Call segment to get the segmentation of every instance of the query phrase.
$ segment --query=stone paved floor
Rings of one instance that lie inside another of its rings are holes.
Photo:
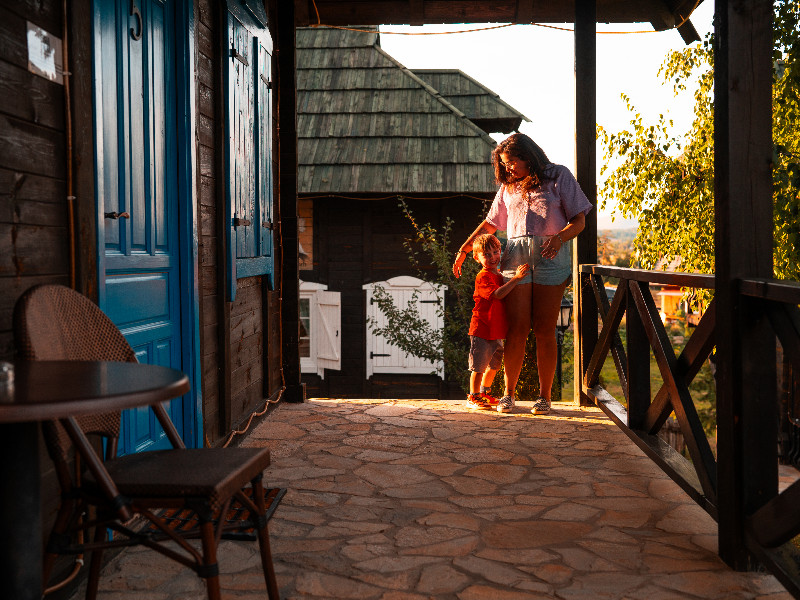
[[[267,485],[290,489],[271,522],[271,540],[282,599],[469,600],[506,600],[548,598],[568,600],[756,599],[787,600],[791,597],[770,574],[732,572],[716,555],[716,523],[700,509],[597,409],[561,405],[547,416],[532,416],[525,402],[512,414],[469,410],[463,401],[312,400],[300,405],[283,404],[248,435],[241,445],[272,447],[273,464],[266,476]],[[100,600],[205,598],[203,584],[193,573],[145,549],[127,550],[108,565],[101,579]],[[250,599],[266,597],[255,543],[223,541],[220,557],[224,598]]]

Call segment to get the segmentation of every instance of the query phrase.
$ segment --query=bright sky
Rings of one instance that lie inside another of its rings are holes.
[[[480,28],[481,24],[413,27],[394,25],[381,27],[381,47],[407,68],[458,68],[495,92],[506,102],[529,118],[531,123],[524,122],[519,130],[529,135],[543,148],[552,161],[566,165],[574,172],[575,160],[574,92],[574,33],[531,25],[520,25],[485,31],[444,35],[390,35],[384,32],[450,31]],[[676,99],[670,85],[662,85],[657,73],[668,52],[686,48],[677,30],[654,33],[601,34],[597,36],[597,122],[611,132],[625,129],[631,118],[620,95],[625,93],[646,122],[655,122],[661,113],[672,119],[678,132],[687,131],[691,122],[692,93]],[[690,18],[702,39],[711,30],[714,2],[705,0]],[[618,215],[612,223],[610,209],[598,213],[598,229],[636,226],[634,222],[622,220]],[[598,25],[598,31],[652,31],[650,23]],[[603,157],[598,144],[598,164]],[[572,25],[555,24],[561,28]]]

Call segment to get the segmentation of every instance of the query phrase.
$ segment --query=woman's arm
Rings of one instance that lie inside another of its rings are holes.
[[[466,257],[472,249],[474,239],[480,235],[485,234],[491,234],[496,232],[497,228],[484,220],[468,238],[462,245],[456,254],[453,266],[453,272],[455,277],[459,278],[461,274],[461,267]]]
[[[550,259],[555,257],[558,252],[565,243],[579,234],[585,228],[585,216],[584,212],[580,212],[572,218],[562,230],[548,239],[542,246],[542,257]]]

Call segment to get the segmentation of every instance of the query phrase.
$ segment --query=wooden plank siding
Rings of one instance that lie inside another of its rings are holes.
[[[13,306],[19,296],[28,288],[39,283],[69,284],[69,265],[66,188],[66,153],[64,115],[64,86],[28,72],[26,21],[31,22],[61,38],[63,25],[59,1],[8,3],[0,7],[0,95],[3,99],[0,111],[0,359],[13,359],[14,351],[12,328]]]
[[[219,27],[218,7],[210,0],[199,0],[197,8],[197,96],[198,192],[197,196],[200,305],[202,322],[200,342],[204,432],[206,443],[213,444],[224,434],[224,410],[221,406],[220,386],[226,381],[220,372],[220,303],[225,294],[220,293],[218,276],[219,254],[222,245],[217,242],[218,231],[217,214],[223,208],[219,205],[222,186],[218,183],[221,155],[216,149],[220,147],[218,131],[219,126],[220,62],[217,38]]]
[[[200,300],[202,320],[201,337],[201,357],[204,430],[207,443],[214,444],[223,440],[253,413],[262,409],[266,398],[278,395],[281,385],[281,367],[278,292],[268,290],[262,277],[238,279],[236,300],[232,303],[226,300],[225,285],[225,245],[222,241],[224,212],[224,185],[219,181],[225,176],[222,163],[223,110],[221,62],[229,58],[221,52],[227,33],[220,26],[224,7],[212,0],[198,0],[197,45],[197,76],[198,214]],[[277,162],[272,170],[277,174]]]

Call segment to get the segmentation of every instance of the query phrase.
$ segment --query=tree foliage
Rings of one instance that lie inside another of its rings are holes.
[[[628,129],[612,134],[599,125],[598,134],[604,153],[601,174],[609,174],[600,191],[601,208],[612,202],[623,217],[638,219],[639,227],[634,243],[634,259],[641,267],[652,269],[680,258],[680,271],[711,273],[714,269],[713,58],[712,36],[708,36],[704,41],[667,56],[659,72],[665,84],[671,83],[675,96],[692,92],[694,99],[693,121],[689,131],[682,135],[674,131],[673,123],[661,115],[652,125],[646,122],[627,97],[622,95],[633,117]],[[800,205],[800,35],[800,0],[775,0],[774,55],[776,65],[773,89],[774,191],[774,255],[775,277],[800,280],[800,233],[797,228]]]

